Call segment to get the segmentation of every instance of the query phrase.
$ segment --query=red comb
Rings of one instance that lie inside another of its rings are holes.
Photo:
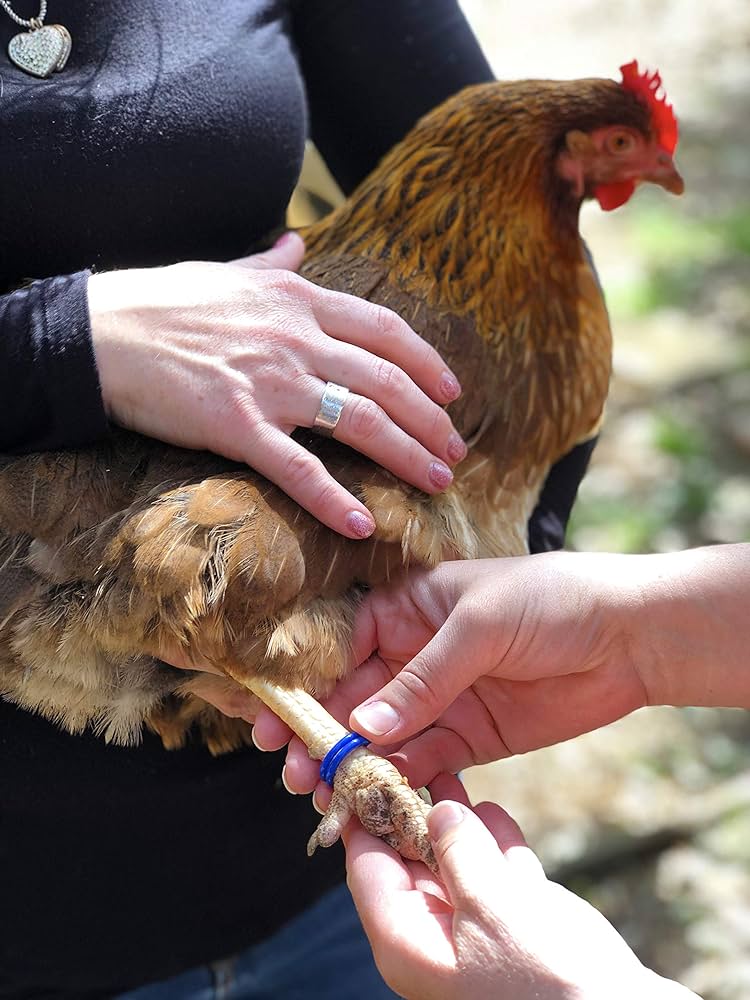
[[[646,71],[639,74],[637,60],[620,67],[623,79],[621,85],[624,89],[633,93],[647,105],[651,112],[653,125],[658,141],[668,153],[672,154],[676,147],[678,136],[677,122],[671,105],[667,103],[665,94],[657,98],[657,93],[662,87],[661,75],[656,71],[649,75]]]

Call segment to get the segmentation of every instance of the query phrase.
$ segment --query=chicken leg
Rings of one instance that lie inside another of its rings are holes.
[[[331,803],[308,843],[308,855],[312,855],[318,846],[327,847],[335,843],[352,815],[356,815],[367,831],[382,838],[405,858],[422,861],[436,874],[437,867],[426,825],[426,818],[429,808],[392,763],[360,746],[348,755],[339,766],[335,775]],[[320,760],[348,732],[315,699],[302,689],[285,688],[260,677],[244,678],[238,675],[234,679],[247,688],[282,719],[305,743],[311,758]]]

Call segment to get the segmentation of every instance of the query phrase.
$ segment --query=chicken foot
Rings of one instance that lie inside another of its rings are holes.
[[[436,874],[437,867],[426,825],[426,818],[429,808],[392,763],[363,747],[358,747],[341,762],[334,778],[331,803],[307,845],[308,856],[312,855],[318,846],[327,847],[335,843],[352,815],[356,815],[367,831],[382,838],[405,858],[422,861]],[[282,719],[304,742],[311,758],[322,760],[326,753],[348,733],[313,697],[303,690],[284,688],[259,677],[237,679]]]

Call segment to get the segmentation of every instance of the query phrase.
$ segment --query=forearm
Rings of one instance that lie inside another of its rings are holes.
[[[632,557],[634,571],[623,586],[630,595],[632,650],[634,664],[643,679],[650,704],[750,707],[750,684],[748,606],[750,602],[750,544],[740,543],[693,549],[677,553]]]

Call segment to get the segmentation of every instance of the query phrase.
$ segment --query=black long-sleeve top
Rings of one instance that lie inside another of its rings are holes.
[[[345,190],[351,189],[424,112],[466,84],[490,78],[490,71],[454,0],[225,0],[219,5],[196,0],[50,0],[47,24],[61,22],[72,33],[73,50],[64,72],[36,80],[12,66],[5,49],[18,28],[0,9],[0,451],[29,451],[84,445],[108,433],[92,351],[86,296],[88,269],[166,264],[183,259],[232,259],[278,225],[299,172],[305,136],[310,132]],[[336,849],[307,860],[303,845],[316,820],[308,802],[290,797],[279,785],[280,757],[244,750],[214,760],[198,745],[170,754],[150,735],[134,749],[110,748],[94,735],[72,736],[0,700],[0,997],[83,998],[107,995],[231,953],[269,934],[342,876],[342,857]],[[534,549],[557,546],[589,451],[579,448],[551,478],[529,531]],[[36,16],[38,0],[13,0],[20,17]]]

